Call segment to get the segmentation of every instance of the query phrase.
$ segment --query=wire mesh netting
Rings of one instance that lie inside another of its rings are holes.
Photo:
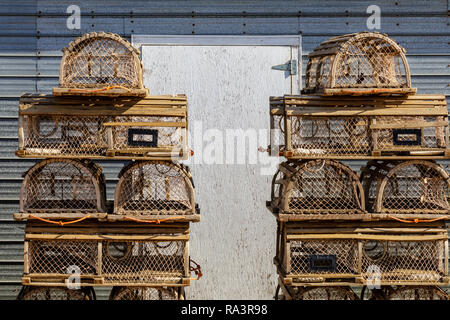
[[[290,248],[288,253],[290,256],[290,274],[295,275],[304,275],[337,274],[346,275],[358,273],[358,244],[357,240],[347,239],[336,239],[328,240],[318,240],[290,241]]]
[[[294,300],[357,300],[358,298],[350,287],[340,286],[328,286],[324,287],[299,287],[293,297]]]
[[[408,63],[405,56],[405,50],[387,36],[376,33],[363,32],[335,37],[324,42],[310,54],[306,72],[306,90],[312,91],[324,88],[401,88],[410,87],[410,76]]]
[[[68,276],[74,272],[79,272],[83,275],[95,275],[97,271],[98,257],[98,245],[96,241],[70,241],[34,240],[30,240],[27,254],[29,265],[29,274],[63,274]]]
[[[184,258],[185,242],[181,241],[153,242],[109,241],[103,242],[102,265],[102,274],[106,283],[153,283],[169,281],[177,281],[186,276],[185,272],[186,262]]]
[[[362,275],[363,279],[373,281],[387,281],[420,282],[434,282],[438,283],[448,272],[445,268],[445,244],[446,240],[403,241],[388,240],[367,240],[363,242],[362,259]]]
[[[23,289],[17,298],[17,300],[95,300],[91,293],[89,289],[71,289],[64,287],[42,287],[36,286],[34,287],[28,286]]]
[[[111,293],[110,300],[178,300],[178,288],[172,287],[115,287]]]
[[[116,188],[115,195],[114,212],[118,214],[169,215],[179,215],[195,213],[195,205],[193,185],[188,171],[183,166],[170,162],[154,161],[139,162],[131,163],[123,168],[119,175],[119,181]]]
[[[318,117],[320,118],[297,116],[291,117],[291,138],[292,148],[295,155],[316,156],[327,155],[351,155],[355,156],[367,155],[371,149],[371,139],[368,125],[369,125],[368,117]]]
[[[38,162],[24,174],[20,197],[20,204],[21,212],[34,213],[54,213],[77,212],[91,213],[96,212],[104,212],[106,199],[105,179],[99,166],[90,161],[78,161],[67,159],[50,159]]]
[[[362,171],[362,179],[369,211],[381,213],[427,214],[448,214],[450,209],[448,201],[449,193],[449,178],[448,174],[442,166],[431,161],[415,160],[403,162],[395,161],[388,162],[386,161],[370,161]]]
[[[450,296],[443,290],[439,287],[435,286],[402,286],[404,287],[399,287],[393,290],[387,297],[388,300],[450,300]]]
[[[86,34],[70,43],[68,47],[63,49],[63,56],[60,69],[60,81],[59,86],[66,88],[100,88],[108,86],[119,86],[127,88],[142,88],[142,70],[139,58],[139,51],[131,46],[131,44],[115,34],[99,32],[101,33],[91,32],[93,33]]]
[[[96,156],[104,154],[107,148],[107,143],[106,128],[103,124],[108,120],[103,116],[79,116],[59,115],[49,116],[37,115],[35,116],[23,116],[24,120],[24,147],[28,153],[45,156],[61,155],[84,156]]]
[[[280,171],[274,176],[272,186],[272,205],[280,208],[285,213],[308,214],[347,213],[359,213],[364,211],[364,199],[362,186],[359,180],[358,174],[343,164],[332,160],[312,160],[306,161],[286,162],[280,165],[280,169],[285,168],[290,168],[283,170],[291,173],[287,174]]]

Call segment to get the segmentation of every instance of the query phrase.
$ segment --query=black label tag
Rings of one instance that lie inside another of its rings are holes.
[[[422,133],[420,129],[394,129],[393,132],[393,144],[396,145],[420,145],[421,141]]]
[[[310,255],[309,258],[309,267],[311,271],[327,271],[334,272],[336,269],[336,256],[334,255]]]
[[[157,147],[158,141],[158,132],[157,130],[149,129],[143,129],[129,128],[128,131],[128,145],[132,146],[153,147]]]

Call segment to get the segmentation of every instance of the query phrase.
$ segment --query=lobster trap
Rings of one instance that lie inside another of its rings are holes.
[[[53,95],[57,96],[68,95],[124,96],[144,96],[148,95],[148,89],[143,86],[142,64],[139,58],[139,50],[135,48],[127,41],[116,34],[101,32],[92,32],[83,35],[70,43],[68,47],[63,49],[63,55],[60,66],[59,79],[59,86],[53,89]]]
[[[33,286],[23,286],[16,300],[82,300],[96,300],[95,292],[90,288],[74,289],[62,287],[57,287],[45,286],[41,287]]]
[[[317,286],[295,287],[285,286],[280,280],[278,288],[277,286],[277,291],[275,295],[275,300],[358,300],[357,296],[352,289],[348,286]],[[281,288],[281,296],[277,296]]]
[[[369,161],[366,166],[362,168],[362,181],[365,192],[367,208],[370,212],[376,213],[375,216],[387,216],[391,215],[403,218],[429,218],[444,217],[450,213],[449,201],[448,203],[450,182],[448,172],[440,165],[432,161],[416,160],[408,161]]]
[[[189,156],[187,136],[187,100],[185,95],[148,96],[144,98],[123,97],[119,98],[105,98],[101,99],[89,97],[65,98],[42,95],[31,95],[25,94],[20,99],[18,128],[19,146],[16,156],[35,158],[43,157],[66,158],[125,159],[141,159],[164,160],[185,159]]]
[[[416,89],[411,87],[411,79],[409,66],[405,54],[406,50],[384,34],[369,32],[359,32],[361,33],[347,34],[331,38],[323,42],[308,55],[309,59],[307,66],[304,93],[321,93],[325,95],[348,95],[381,94],[387,95],[394,94],[406,94],[415,93]]]
[[[396,288],[391,288],[391,289],[386,297],[387,300],[450,300],[450,296],[444,290],[437,286],[400,286]]]
[[[94,163],[86,160],[79,161],[68,159],[47,159],[36,163],[36,164],[23,174],[24,178],[21,188],[20,195],[20,213],[15,214],[14,217],[19,220],[31,218],[33,215],[42,218],[80,218],[84,217],[101,218],[106,216],[106,194],[105,179],[100,167]]]
[[[275,156],[283,156],[289,159],[320,159],[324,158],[339,159],[398,159],[419,158],[423,159],[446,158],[450,154],[449,147],[449,138],[448,115],[445,97],[441,95],[415,95],[404,97],[369,97],[363,98],[353,97],[291,96],[287,95],[283,97],[270,97],[271,130],[269,152]]]
[[[130,220],[144,217],[163,219],[174,219],[186,221],[199,221],[200,217],[198,207],[195,202],[194,186],[190,172],[188,167],[168,161],[141,161],[137,162],[131,162],[123,168],[119,174],[119,181],[116,187],[114,199],[114,216],[110,215],[108,219],[115,219]]]
[[[25,285],[40,286],[44,285],[65,286],[77,277],[81,286],[134,286],[138,287],[185,286],[190,284],[189,233],[189,226],[185,224],[176,224],[152,226],[144,226],[140,224],[103,223],[99,225],[93,225],[85,223],[57,228],[38,223],[27,224],[25,237],[24,254],[24,274],[21,281]],[[92,227],[96,230],[96,234],[92,234]]]
[[[275,263],[283,283],[288,286],[321,285],[394,285],[436,285],[449,284],[448,271],[448,237],[446,229],[441,226],[436,228],[428,227],[414,228],[380,227],[373,224],[352,227],[346,226],[321,225],[317,226],[287,223],[279,225],[277,240],[277,254],[275,258]]]
[[[360,219],[369,216],[364,211],[364,195],[362,186],[359,180],[359,175],[346,165],[333,160],[309,160],[305,161],[294,161],[281,163],[277,172],[274,176],[272,182],[271,201],[268,205],[270,209],[277,217],[279,221],[286,221],[324,219]]]
[[[147,300],[184,300],[184,287],[114,287],[110,295],[109,300],[140,300],[138,301]]]

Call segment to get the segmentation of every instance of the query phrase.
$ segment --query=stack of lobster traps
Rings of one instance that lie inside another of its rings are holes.
[[[190,222],[200,221],[200,213],[194,197],[194,186],[189,168],[178,162],[190,156],[187,140],[187,100],[185,95],[151,96],[143,84],[139,51],[118,35],[100,32],[86,34],[74,41],[64,50],[60,70],[59,87],[53,89],[53,95],[23,95],[20,100],[18,129],[19,143],[16,155],[23,158],[42,158],[25,173],[20,193],[20,212],[14,214],[15,220],[26,221],[24,251],[24,269],[20,299],[95,299],[94,287],[113,287],[109,299],[184,299],[184,287],[190,285],[192,271],[201,276],[200,267],[190,259],[189,248]],[[104,173],[95,160],[128,160],[119,174],[113,201],[108,200]]]
[[[335,37],[324,42],[310,54],[306,74],[306,87],[299,96],[288,95],[270,98],[271,136],[269,151],[273,156],[284,156],[288,160],[280,164],[272,182],[271,200],[267,202],[268,209],[275,215],[278,224],[275,263],[279,277],[276,298],[297,299],[449,299],[443,287],[449,285],[448,266],[448,235],[445,222],[449,217],[449,174],[438,161],[450,157],[448,114],[445,97],[441,95],[418,95],[411,86],[410,73],[404,49],[384,34],[363,32]],[[351,166],[353,160],[367,161],[358,173]]]

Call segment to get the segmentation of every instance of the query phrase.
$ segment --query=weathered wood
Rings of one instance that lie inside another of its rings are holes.
[[[115,282],[110,282],[104,283],[101,278],[90,277],[92,279],[83,279],[80,283],[80,287],[112,287],[116,286],[139,287],[184,287],[190,285],[190,279],[183,279],[180,281],[177,280],[172,282],[168,281],[162,282],[140,282],[136,283],[122,282],[119,281]],[[67,287],[66,278],[61,279],[50,277],[47,279],[42,279],[34,275],[31,277],[22,277],[21,281],[23,285],[37,286],[48,287]]]
[[[149,90],[147,88],[141,89],[128,89],[126,90],[118,88],[114,88],[103,91],[98,91],[94,89],[90,90],[91,89],[85,89],[81,92],[79,89],[69,88],[52,88],[52,92],[54,96],[105,96],[112,97],[127,96],[131,96],[144,97],[149,94]]]
[[[154,214],[156,215],[146,214],[137,214],[132,216],[133,217],[138,219],[147,220],[162,220],[174,218],[174,215],[160,215]],[[188,214],[190,215],[179,216],[178,215],[176,219],[173,219],[173,221],[178,222],[198,222],[201,220],[201,216],[198,214]],[[130,221],[130,220],[126,215],[118,214],[108,214],[106,218],[107,221],[112,221],[110,222],[119,221]]]
[[[189,235],[176,235],[172,236],[166,235],[97,235],[75,234],[26,234],[25,237],[26,240],[65,240],[116,240],[141,241],[189,241]]]
[[[289,240],[303,240],[310,239],[308,240],[317,239],[346,239],[367,240],[390,241],[423,241],[442,240],[446,240],[449,238],[445,235],[422,235],[418,236],[404,235],[382,235],[376,234],[372,235],[362,234],[339,234],[302,234],[288,235],[287,238]]]
[[[375,94],[380,95],[405,94],[415,94],[418,90],[415,88],[377,88],[373,89],[363,88],[339,89],[331,89],[325,88],[327,89],[323,89],[323,94],[328,96],[345,95],[350,95],[354,96],[367,95]]]
[[[41,218],[52,220],[54,219],[57,220],[69,220],[82,218],[87,216],[88,214],[90,219],[103,219],[107,217],[107,213],[87,213],[89,214],[83,213],[62,213],[64,214],[58,213],[38,213],[40,214],[36,214],[37,215]],[[13,216],[15,220],[20,221],[27,221],[28,219],[32,219],[34,218],[30,217],[30,213],[14,213]],[[31,214],[33,216],[34,214]]]
[[[28,243],[26,240],[24,243],[24,274],[27,275],[28,275],[30,271],[29,264],[29,258],[28,260],[29,254],[29,250]]]

